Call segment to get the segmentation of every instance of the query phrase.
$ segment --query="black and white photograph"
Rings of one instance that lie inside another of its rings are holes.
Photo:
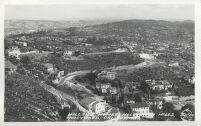
[[[79,4],[49,4],[21,5],[13,4],[4,6],[4,80],[5,84],[4,99],[4,122],[114,122],[157,121],[195,121],[195,31],[195,4],[160,4],[156,3],[148,4],[87,4],[81,3]]]

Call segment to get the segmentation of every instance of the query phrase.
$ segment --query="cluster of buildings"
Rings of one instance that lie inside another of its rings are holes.
[[[146,82],[150,87],[151,89],[157,91],[155,90],[160,91],[164,90],[167,91],[168,89],[172,89],[172,87],[173,85],[169,82],[166,80],[158,80],[160,81],[152,80],[146,80]]]
[[[44,63],[43,65],[42,63],[42,68],[44,72],[49,74],[50,76],[51,74],[55,76],[52,78],[52,82],[55,84],[58,84],[60,81],[64,76],[64,71],[62,70],[58,70],[53,64],[49,63]]]

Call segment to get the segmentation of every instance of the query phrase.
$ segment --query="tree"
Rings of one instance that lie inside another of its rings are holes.
[[[145,93],[148,94],[149,98],[150,96],[150,88],[149,84],[148,84],[144,81],[143,80],[140,86],[141,90]]]
[[[26,74],[26,72],[25,68],[21,65],[19,65],[18,67],[17,65],[17,70],[15,71],[21,74],[24,75]]]
[[[31,60],[29,56],[22,56],[20,60],[21,63],[26,66],[27,65],[31,63]]]
[[[163,111],[168,113],[172,113],[174,110],[174,105],[172,103],[168,102],[167,102],[163,104]]]
[[[140,94],[138,93],[134,95],[135,102],[142,102],[142,99]]]
[[[69,107],[64,107],[63,109],[59,109],[59,111],[58,112],[61,117],[62,121],[65,121],[68,115],[71,111]]]

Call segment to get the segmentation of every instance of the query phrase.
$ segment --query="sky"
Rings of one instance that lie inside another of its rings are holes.
[[[74,4],[70,5],[69,4],[65,5],[9,5],[5,6],[5,11],[4,15],[6,20],[10,19],[33,20],[85,20],[108,19],[144,19],[165,20],[171,20],[175,21],[180,20],[194,20],[194,5],[192,4],[157,4],[134,4],[130,5],[124,4]]]

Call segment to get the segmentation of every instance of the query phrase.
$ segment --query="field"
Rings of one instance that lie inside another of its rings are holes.
[[[120,66],[125,65],[134,65],[142,62],[143,61],[139,56],[130,54],[131,53],[125,52],[123,53],[113,53],[97,55],[85,56],[84,57],[85,60],[77,61],[73,61],[67,60],[65,63],[65,67],[69,73],[70,72],[82,70],[91,70],[104,69],[104,68]]]

